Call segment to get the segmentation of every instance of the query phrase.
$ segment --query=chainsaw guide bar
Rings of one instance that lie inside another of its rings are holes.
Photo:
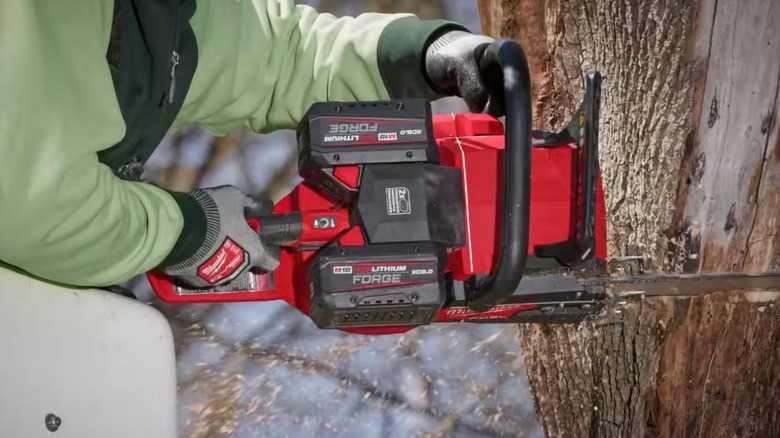
[[[623,276],[612,276],[605,271],[603,276],[573,275],[588,294],[597,297],[593,314],[583,319],[595,319],[611,313],[619,313],[632,299],[659,298],[667,297],[676,298],[688,298],[718,293],[775,292],[780,292],[780,271],[747,272],[703,273],[662,274],[647,274]]]
[[[595,283],[601,282],[601,287],[605,288],[608,293],[619,296],[641,295],[648,296],[694,296],[720,292],[771,291],[780,291],[780,272],[771,271],[756,273],[705,273],[670,275],[663,274],[621,278],[611,278],[606,281],[594,280]]]

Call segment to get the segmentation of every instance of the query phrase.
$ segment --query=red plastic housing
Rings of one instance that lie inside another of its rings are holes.
[[[465,246],[450,253],[447,267],[456,280],[464,280],[473,274],[490,272],[496,263],[495,256],[501,243],[497,234],[500,227],[503,173],[503,153],[504,147],[503,124],[487,114],[434,114],[433,127],[442,165],[459,168],[462,174],[465,205]],[[529,256],[535,246],[565,241],[575,220],[574,165],[576,145],[568,143],[533,148],[532,159]],[[309,296],[307,273],[308,261],[316,252],[290,248],[282,250],[280,268],[274,272],[273,281],[267,277],[259,279],[260,291],[220,294],[178,295],[166,277],[157,272],[150,272],[149,278],[159,297],[165,302],[172,303],[285,300],[304,314],[308,314]],[[276,205],[272,213],[308,212],[341,209],[304,182]],[[532,305],[513,304],[497,306],[487,312],[475,313],[464,307],[448,307],[439,312],[436,321],[456,321],[484,319],[503,319],[519,310],[536,307]],[[599,176],[596,215],[596,245],[595,258],[606,259],[606,219],[602,184]],[[349,187],[356,187],[359,176],[359,167],[336,168],[334,175]],[[401,333],[414,327],[346,328],[350,333],[373,334]],[[340,237],[341,245],[361,245],[365,243],[359,229],[354,228]],[[344,210],[339,210],[339,217],[345,219]]]

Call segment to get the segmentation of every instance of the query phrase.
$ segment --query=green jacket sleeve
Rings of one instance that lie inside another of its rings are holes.
[[[318,101],[334,101],[377,100],[411,96],[437,98],[424,79],[422,53],[426,44],[441,31],[464,28],[454,23],[441,20],[421,20],[410,14],[388,14],[366,13],[353,17],[336,17],[303,5],[295,5],[292,0],[266,1],[249,1],[199,0],[196,14],[192,21],[199,48],[198,69],[179,118],[180,123],[195,122],[211,133],[223,134],[240,124],[247,124],[257,132],[295,128],[310,105]]]
[[[197,238],[197,227],[186,226],[193,222],[169,193],[152,185],[122,181],[97,160],[97,152],[123,139],[125,127],[117,102],[105,56],[111,29],[113,2],[98,0],[59,2],[33,0],[0,1],[0,196],[0,259],[40,277],[65,284],[99,286],[123,282],[160,264],[181,242]],[[420,69],[422,48],[435,33],[458,26],[444,22],[419,20],[411,15],[364,14],[357,17],[336,18],[290,1],[199,0],[197,13],[192,21],[199,48],[198,69],[177,123],[194,122],[219,135],[245,123],[258,132],[294,127],[312,102],[326,100],[370,100],[414,95],[432,97]]]
[[[0,128],[0,260],[48,280],[74,285],[101,286],[124,281],[157,265],[172,248],[182,228],[182,214],[171,196],[164,191],[149,184],[125,182],[115,177],[109,168],[99,163],[96,152],[118,142],[124,136],[124,123],[117,103],[110,73],[105,56],[111,28],[113,2],[95,0],[67,2],[30,0],[0,1]]]

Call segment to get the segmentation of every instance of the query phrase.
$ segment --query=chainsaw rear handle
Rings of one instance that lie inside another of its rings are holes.
[[[501,243],[497,270],[486,276],[473,276],[464,283],[469,306],[476,311],[485,311],[509,298],[516,290],[523,276],[528,253],[529,239],[531,176],[532,122],[531,85],[528,63],[522,47],[515,42],[499,39],[487,47],[480,61],[480,65],[483,82],[490,88],[491,100],[498,99],[503,102],[506,118],[505,127],[504,178],[503,212],[499,242]]]
[[[262,242],[268,246],[278,247],[315,248],[321,247],[337,238],[350,229],[353,225],[350,219],[350,210],[343,209],[311,210],[281,214],[273,214],[269,210],[250,212],[246,215],[250,225],[258,234]]]
[[[299,212],[284,214],[270,214],[248,217],[248,219],[256,219],[258,224],[256,230],[262,242],[267,245],[284,246],[288,245],[299,240],[303,231],[303,223],[301,215]]]

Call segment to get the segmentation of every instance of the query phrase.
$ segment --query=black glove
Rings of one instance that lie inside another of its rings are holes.
[[[503,115],[503,107],[501,97],[498,93],[503,92],[503,85],[499,70],[493,65],[486,65],[482,61],[482,55],[487,47],[496,40],[482,35],[476,35],[463,31],[450,31],[440,36],[432,42],[426,50],[425,59],[425,67],[429,81],[438,93],[445,95],[462,97],[472,112],[484,112],[499,117]],[[492,88],[486,87],[486,81],[492,85],[496,81]]]
[[[204,211],[206,218],[206,236],[202,245],[193,256],[175,265],[161,268],[163,272],[171,276],[180,278],[184,282],[195,287],[206,287],[224,284],[236,278],[248,269],[254,267],[267,271],[275,270],[279,264],[279,255],[278,248],[266,248],[255,231],[246,223],[246,212],[257,209],[259,204],[232,185],[208,189],[195,189],[191,194]]]

